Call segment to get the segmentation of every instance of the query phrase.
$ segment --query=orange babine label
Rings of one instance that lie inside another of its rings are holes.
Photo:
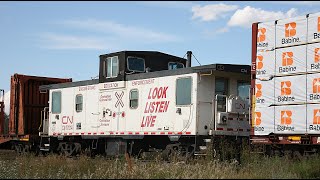
[[[254,131],[264,131],[264,127],[262,126],[258,126],[261,125],[261,114],[262,116],[261,112],[255,112],[255,118],[254,127]]]
[[[320,68],[320,48],[315,48],[314,51],[314,63],[311,63],[311,67],[310,65],[311,70],[319,70]]]
[[[282,111],[281,112],[281,120],[280,124],[282,125],[277,125],[277,130],[280,131],[294,131],[295,127],[294,126],[290,126],[292,123],[292,111],[290,110],[284,110]]]
[[[291,95],[291,81],[284,81],[282,82],[281,83],[281,95]]]
[[[320,78],[314,78],[313,81],[313,93],[320,93]]]
[[[285,37],[291,37],[296,35],[296,23],[294,22],[289,23],[285,24]]]
[[[261,90],[262,88],[262,84],[256,84],[256,91],[257,89],[256,93],[256,97],[261,97],[262,95],[262,91]]]
[[[313,124],[310,124],[309,126],[309,130],[312,131],[318,131],[319,133],[320,129],[320,109],[314,109],[313,112]]]
[[[308,94],[308,97],[310,101],[319,101],[320,99],[320,94],[319,96],[320,90],[320,78],[313,78],[312,85],[312,93]]]
[[[296,29],[297,25],[296,22],[292,22],[290,23],[285,24],[285,38],[282,38],[281,43],[284,44],[288,44],[301,42],[299,38],[300,37],[292,37],[296,35]]]
[[[265,41],[266,37],[265,32],[266,34],[266,29],[265,28],[261,28],[259,29],[258,30],[258,35],[257,42],[261,42]]]
[[[267,101],[263,98],[262,97],[262,84],[257,84],[255,85],[256,91],[256,95],[255,93],[256,99],[256,103],[259,104],[263,104]]]
[[[293,64],[293,52],[283,52],[282,55],[282,66],[288,66]]]
[[[314,109],[314,113],[312,114],[314,114],[313,119],[313,124],[320,124],[320,109]]]
[[[261,55],[257,55],[257,69],[262,69],[263,65],[263,56]]]
[[[320,51],[319,52],[320,48],[315,48],[314,53],[315,51],[314,56],[314,62],[317,63],[320,61],[320,53],[319,55]]]
[[[264,58],[263,56],[259,54],[259,55],[256,56],[257,67],[256,74],[257,75],[264,75],[268,72],[264,69],[262,69],[264,65]]]
[[[291,81],[282,81],[281,84],[281,95],[277,97],[278,102],[280,103],[293,102],[295,101],[295,97],[293,96],[288,96],[292,94],[291,87]]]
[[[261,123],[261,112],[255,112],[256,117],[255,120],[256,118],[255,125],[260,125]]]
[[[293,56],[294,58],[294,53],[292,52],[283,52],[282,55],[282,66],[285,66],[283,67],[279,66],[279,73],[287,73],[294,72],[298,69],[297,68],[296,66],[290,66],[293,65],[294,61]]]
[[[281,111],[281,124],[284,125],[290,125],[292,122],[291,115],[292,117],[292,111],[288,110],[284,110],[286,111]]]
[[[313,32],[313,40],[319,39],[320,37],[320,32],[319,34],[320,30],[320,17],[317,17],[317,26],[316,24],[317,28],[317,32]]]
[[[317,25],[318,29],[318,32],[320,32],[320,17],[318,17],[318,21]]]
[[[267,48],[268,46],[268,42],[266,42],[266,32],[267,32],[266,28],[259,28],[257,34],[257,48]]]

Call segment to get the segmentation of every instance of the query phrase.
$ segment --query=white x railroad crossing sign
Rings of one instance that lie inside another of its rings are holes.
[[[117,98],[118,99],[115,105],[116,109],[119,105],[120,103],[121,107],[124,107],[124,105],[122,101],[122,98],[124,94],[124,91],[122,91],[119,95],[116,91],[115,94],[115,95]]]

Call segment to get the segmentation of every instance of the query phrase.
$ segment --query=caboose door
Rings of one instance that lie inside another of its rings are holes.
[[[114,95],[113,91],[108,90],[104,90],[99,92],[99,126],[98,131],[101,132],[112,132],[117,131],[117,123],[115,118],[116,118],[115,114],[116,110],[114,106]]]
[[[192,102],[192,78],[191,76],[187,76],[185,77],[181,77],[176,79],[176,118],[174,126],[174,130],[180,132],[186,132],[189,127],[190,127],[193,116],[194,116],[195,110],[194,104]]]

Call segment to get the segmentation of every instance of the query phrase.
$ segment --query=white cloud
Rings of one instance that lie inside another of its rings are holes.
[[[229,27],[222,27],[224,28],[220,28],[212,30],[204,30],[203,32],[207,39],[208,38],[217,37],[217,35],[225,33],[229,31]]]
[[[124,49],[125,47],[136,46],[143,44],[150,44],[168,42],[175,42],[180,41],[183,39],[176,36],[139,27],[126,25],[106,20],[86,19],[82,20],[69,20],[61,21],[54,24],[70,28],[75,32],[85,34],[94,34],[94,36],[83,36],[72,34],[59,34],[52,32],[43,33],[40,35],[41,47],[52,49],[77,49],[106,50],[113,51],[119,49]]]
[[[213,21],[225,16],[227,13],[233,11],[237,9],[239,7],[236,5],[228,5],[221,3],[217,4],[214,4],[202,6],[198,5],[192,7],[192,10],[193,14],[192,19],[194,19],[198,18],[202,21]]]
[[[71,35],[66,35],[51,33],[43,33],[41,36],[41,40],[42,40],[44,44],[40,46],[43,46],[50,49],[91,49],[100,50],[109,48],[107,42],[101,38],[91,37],[83,37]]]
[[[224,27],[219,29],[218,30],[217,28],[216,33],[220,34],[221,33],[225,33],[229,31],[229,28],[228,27]]]
[[[139,43],[143,42],[146,43],[173,42],[179,41],[181,40],[179,37],[172,35],[147,29],[140,27],[131,26],[105,20],[104,21],[100,20],[90,19],[86,19],[88,20],[67,20],[62,22],[63,25],[93,31],[102,33],[117,37],[122,40],[139,40]]]
[[[267,11],[260,8],[255,8],[248,6],[245,7],[245,8],[237,10],[230,19],[228,23],[229,26],[238,26],[250,28],[253,22],[264,22],[268,21],[281,19],[293,17],[297,15],[297,9],[293,8],[286,12],[277,11]]]

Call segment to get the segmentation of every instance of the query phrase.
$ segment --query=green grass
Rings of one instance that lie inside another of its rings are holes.
[[[132,168],[130,169],[125,158],[120,159],[108,160],[102,157],[98,157],[94,159],[83,156],[77,159],[72,159],[55,155],[50,155],[46,157],[35,157],[30,155],[13,158],[4,158],[0,159],[0,179],[15,178],[32,179],[36,178],[47,179],[55,178],[60,179],[89,179],[93,178],[114,179],[126,178],[143,179],[148,179],[177,178],[181,179],[200,178],[218,179],[229,178],[235,179],[256,178],[262,179],[287,178],[303,179],[306,178],[320,178],[320,156],[315,156],[305,157],[300,160],[296,160],[285,157],[274,157],[270,158],[254,155],[243,155],[243,160],[241,166],[234,163],[221,162],[204,159],[194,160],[188,163],[175,162],[167,163],[162,161],[148,162],[142,162],[132,159]]]

